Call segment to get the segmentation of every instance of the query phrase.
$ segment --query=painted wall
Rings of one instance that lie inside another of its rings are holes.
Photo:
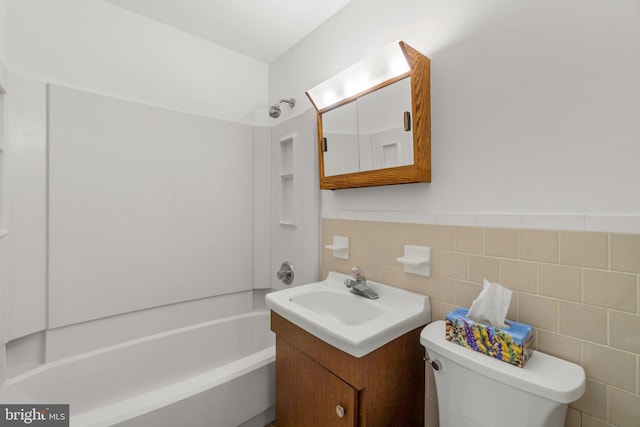
[[[630,0],[604,3],[598,0],[576,1],[531,0],[514,2],[507,0],[470,1],[404,0],[392,3],[380,0],[355,0],[270,66],[269,94],[287,93],[300,99],[301,110],[310,105],[303,92],[393,41],[401,39],[431,58],[432,162],[432,183],[322,192],[322,217],[480,225],[592,229],[640,232],[640,198],[635,196],[634,183],[640,182],[639,167],[640,105],[637,101],[640,91],[640,51],[636,48],[640,42],[640,3]],[[550,218],[541,214],[563,214]]]

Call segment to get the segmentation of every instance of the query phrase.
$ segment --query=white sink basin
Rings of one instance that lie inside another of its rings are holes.
[[[383,311],[378,307],[361,298],[342,298],[342,293],[337,291],[323,290],[315,290],[290,298],[291,302],[303,306],[317,314],[334,320],[345,325],[358,325],[371,320],[383,314]]]
[[[372,300],[350,293],[343,281],[351,276],[332,271],[326,280],[266,294],[266,305],[281,316],[322,340],[356,357],[361,357],[400,336],[418,327],[423,326],[431,320],[431,309],[429,297],[372,281],[367,281],[367,285],[379,295],[378,299]]]

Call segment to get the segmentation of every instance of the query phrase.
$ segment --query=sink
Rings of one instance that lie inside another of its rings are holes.
[[[373,281],[367,281],[367,285],[379,295],[379,299],[371,300],[351,293],[343,282],[351,276],[331,271],[326,280],[270,293],[266,295],[266,304],[271,310],[320,339],[356,357],[361,357],[406,333],[418,327],[423,326],[431,320],[431,309],[429,297]]]
[[[291,302],[298,304],[308,309],[321,316],[327,317],[345,325],[359,325],[371,320],[383,314],[382,310],[361,297],[357,298],[341,298],[343,293],[338,291],[322,290],[308,292],[304,294],[290,298]]]

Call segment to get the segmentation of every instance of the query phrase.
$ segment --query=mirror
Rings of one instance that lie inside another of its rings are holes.
[[[353,101],[322,114],[324,175],[330,176],[413,164],[413,134],[411,128],[411,92],[410,81],[408,77],[394,83],[362,96]]]
[[[429,59],[403,42],[397,44],[410,69],[374,85],[354,95],[349,96],[330,105],[318,108],[320,102],[311,95],[312,90],[318,92],[317,87],[306,93],[317,110],[320,183],[320,189],[336,189],[431,181],[430,152],[430,112]],[[322,84],[326,85],[338,77],[344,80],[345,75],[339,75]],[[369,68],[373,62],[369,58],[363,61]]]
[[[360,171],[360,152],[358,136],[358,129],[357,102],[355,101],[344,105],[339,108],[325,112],[322,116],[323,125],[322,140],[322,145],[324,172],[325,176],[339,175],[353,172]]]

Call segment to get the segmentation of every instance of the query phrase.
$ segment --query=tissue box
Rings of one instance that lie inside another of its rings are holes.
[[[467,317],[468,309],[458,308],[446,315],[446,339],[470,349],[474,350],[519,367],[523,367],[533,352],[533,327],[526,324],[505,320],[509,327],[501,328],[481,324]]]

